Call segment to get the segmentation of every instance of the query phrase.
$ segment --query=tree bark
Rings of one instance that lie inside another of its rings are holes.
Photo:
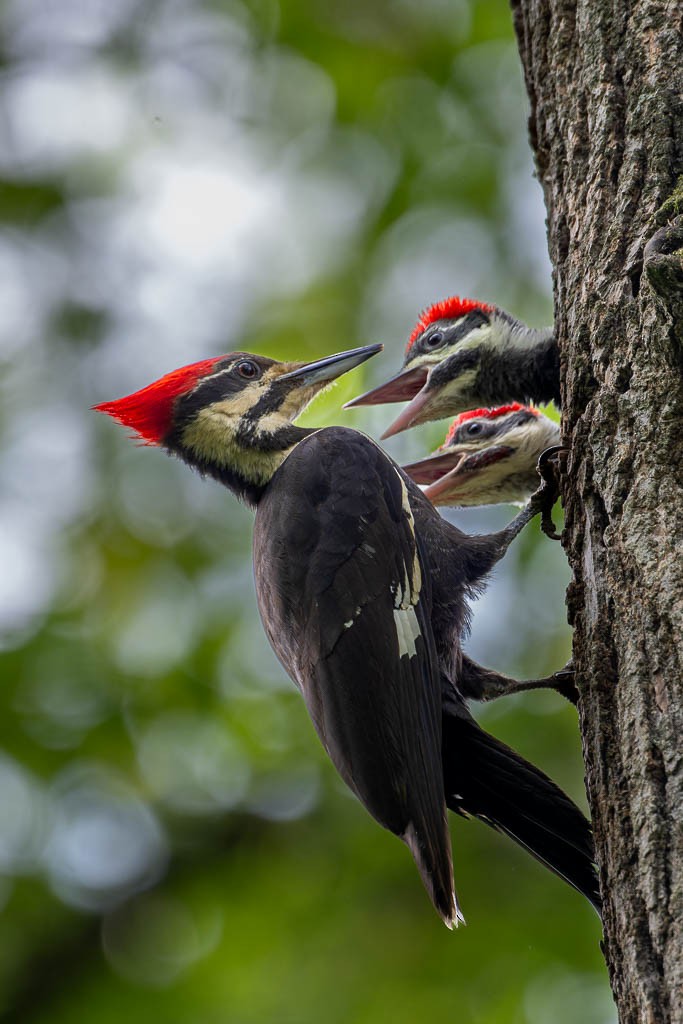
[[[621,1024],[683,1022],[683,701],[681,692],[683,589],[683,217],[683,76],[683,10],[678,0],[513,0],[513,13],[531,107],[529,131],[547,207],[549,247],[554,270],[555,318],[562,360],[563,439],[571,452],[563,485],[566,514],[565,545],[574,576],[567,598],[574,643],[586,777],[604,898],[605,955]]]

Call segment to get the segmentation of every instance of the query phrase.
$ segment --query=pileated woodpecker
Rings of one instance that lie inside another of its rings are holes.
[[[496,306],[469,299],[451,297],[424,310],[409,338],[401,371],[385,383],[347,403],[346,407],[412,400],[382,435],[384,439],[418,424],[447,417],[474,408],[491,407],[513,402],[560,403],[560,380],[559,353],[552,328],[532,329]]]
[[[478,409],[463,413],[454,419],[444,442],[430,457],[401,467],[415,482],[424,486],[423,493],[434,505],[459,507],[502,503],[524,504],[539,485],[537,462],[542,453],[559,442],[560,426],[534,408],[515,403],[493,409]]]
[[[135,431],[146,444],[159,446],[221,482],[256,510],[253,556],[258,603],[266,635],[282,664],[301,691],[318,735],[340,775],[377,821],[407,843],[435,908],[450,928],[462,918],[455,896],[446,807],[480,819],[506,833],[599,906],[590,825],[579,809],[547,776],[478,727],[466,708],[464,696],[486,698],[516,689],[555,684],[550,680],[520,684],[482,668],[464,656],[459,642],[468,622],[466,598],[480,590],[484,579],[537,508],[533,502],[505,529],[491,536],[468,536],[444,521],[418,488],[369,437],[348,428],[303,429],[291,423],[319,390],[378,351],[381,346],[369,346],[306,364],[288,363],[240,352],[185,367],[127,397],[95,406]]]

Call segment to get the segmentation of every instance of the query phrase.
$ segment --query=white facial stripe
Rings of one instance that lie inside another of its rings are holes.
[[[323,385],[317,384],[310,385],[305,388],[298,388],[289,393],[284,400],[277,413],[272,415],[278,415],[290,421],[295,420],[317,396],[322,394],[337,384],[336,379]],[[267,418],[264,418],[262,422],[267,422]]]
[[[535,464],[541,452],[559,441],[559,426],[547,417],[540,415],[533,421],[527,421],[497,438],[473,439],[457,446],[459,450],[482,451],[497,444],[508,445],[514,449],[506,458],[482,467],[472,474],[465,472],[454,475],[448,489],[434,499],[436,504],[466,505],[471,503],[484,504],[505,501],[516,503],[523,502],[526,488],[531,492],[541,482],[535,471]]]
[[[289,450],[278,452],[264,452],[256,445],[243,446],[237,439],[240,417],[254,404],[245,393],[243,401],[235,402],[231,399],[214,403],[199,412],[197,416],[185,429],[182,436],[183,445],[200,460],[239,471],[241,476],[257,484],[266,483],[280,467],[289,454]],[[269,424],[272,428],[288,426],[291,421],[281,418]]]
[[[523,452],[526,459],[529,452],[536,450],[539,454],[548,447],[559,442],[560,431],[559,425],[542,415],[538,415],[533,421],[529,420],[501,433],[494,436],[487,436],[477,435],[459,440],[452,450],[467,452],[476,452],[481,451],[493,445],[508,445],[515,448],[519,452]]]
[[[511,347],[518,351],[523,348],[532,348],[539,344],[539,332],[528,328],[522,323],[511,324],[507,321],[493,315],[489,323],[484,323],[475,328],[450,351],[443,348],[417,355],[413,358],[408,358],[407,363],[411,368],[422,365],[431,367],[439,363],[450,354],[483,346],[493,349],[503,349]]]
[[[393,610],[394,622],[398,641],[399,657],[406,656],[412,657],[416,655],[416,649],[415,642],[421,633],[414,607],[412,605],[407,608],[398,608]]]
[[[287,456],[288,451],[261,451],[255,446],[243,447],[236,440],[240,415],[254,403],[246,401],[237,408],[230,400],[202,408],[183,433],[183,444],[198,458],[215,465],[235,468],[245,478],[257,484],[267,483]],[[279,420],[279,426],[287,425],[288,421]]]
[[[458,353],[468,350],[475,349],[486,343],[495,336],[495,330],[492,324],[483,324],[468,333],[462,341],[458,342],[457,347],[453,350]]]
[[[533,456],[537,455],[550,446],[558,443],[560,431],[559,426],[548,418],[540,415],[534,422],[527,422],[516,427],[508,433],[495,439],[492,443],[508,444],[516,448],[525,461]]]
[[[237,439],[241,420],[259,401],[271,385],[276,374],[270,366],[260,379],[246,383],[240,391],[201,409],[183,432],[182,443],[197,458],[211,464],[232,469],[244,479],[258,485],[267,484],[292,449],[276,451],[260,450],[258,443],[259,436],[268,437],[289,426],[310,402],[322,389],[316,385],[295,389],[286,396],[278,410],[264,415],[254,425],[253,444],[240,444]],[[232,366],[213,375],[219,377],[232,372]],[[298,364],[286,364],[285,369],[290,365],[294,367]]]
[[[459,408],[456,400],[469,391],[475,383],[479,372],[476,367],[462,372],[455,378],[449,380],[431,395],[430,399],[421,410],[420,419],[416,422],[422,422],[427,419],[441,419],[462,411],[466,411],[468,407],[466,402]]]
[[[437,350],[415,355],[414,357],[409,355],[405,365],[411,369],[421,366],[432,366],[436,365],[444,359],[444,351],[438,348]]]
[[[510,331],[503,331],[501,326],[494,318],[488,323],[483,323],[475,327],[460,340],[453,345],[446,344],[446,346],[434,349],[407,359],[406,364],[412,368],[423,365],[431,367],[441,362],[450,355],[458,352],[476,348],[482,345],[489,345],[496,346],[503,343]],[[444,321],[444,329],[448,330],[465,320],[466,316],[454,320]]]

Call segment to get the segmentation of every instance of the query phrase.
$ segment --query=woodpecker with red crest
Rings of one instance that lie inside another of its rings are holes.
[[[257,599],[265,632],[280,661],[302,693],[316,731],[340,775],[377,821],[407,843],[435,908],[450,928],[462,919],[455,894],[446,807],[466,816],[475,816],[507,834],[599,906],[590,824],[571,800],[544,774],[480,728],[468,712],[465,697],[485,699],[502,693],[554,684],[553,679],[520,683],[479,667],[460,651],[468,617],[466,599],[480,590],[484,579],[537,508],[536,498],[504,530],[489,536],[468,536],[443,520],[417,487],[369,437],[347,428],[304,429],[292,422],[321,389],[380,350],[377,344],[308,363],[284,363],[239,351],[173,372],[132,395],[94,407],[132,429],[147,445],[157,445],[225,485],[256,511],[253,553]]]
[[[560,380],[559,353],[552,328],[532,329],[496,306],[470,299],[452,297],[435,304],[423,311],[409,338],[401,371],[385,383],[359,396],[346,404],[347,408],[361,405],[390,403],[411,400],[381,437],[386,438],[421,423],[446,417],[475,408],[492,407],[512,403],[560,403]]]
[[[560,426],[534,408],[514,403],[492,409],[476,409],[461,414],[454,419],[444,442],[433,454],[422,460],[403,466],[403,470],[417,483],[424,486],[423,493],[434,505],[460,507],[502,503],[524,504],[539,485],[538,461],[543,452],[559,444]]]

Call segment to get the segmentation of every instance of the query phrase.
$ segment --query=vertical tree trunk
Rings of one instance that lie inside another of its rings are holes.
[[[531,106],[530,133],[548,213],[549,249],[554,268],[555,314],[562,359],[563,436],[571,451],[564,483],[567,553],[575,576],[567,596],[580,693],[580,717],[587,777],[604,898],[605,955],[622,1024],[683,1022],[683,722],[682,675],[683,599],[683,261],[683,189],[677,179],[683,172],[683,9],[679,0],[513,0],[513,13]]]

